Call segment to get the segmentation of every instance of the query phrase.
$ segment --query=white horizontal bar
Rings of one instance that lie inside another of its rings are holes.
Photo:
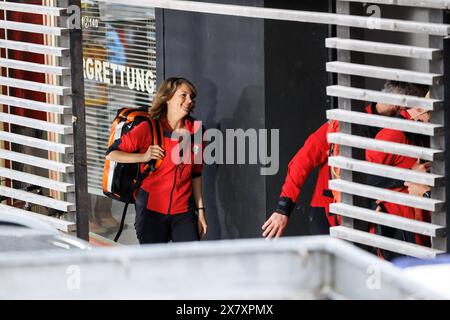
[[[333,109],[326,112],[327,119],[332,119],[344,122],[377,127],[382,128],[388,128],[401,131],[414,133],[431,136],[440,135],[444,133],[444,129],[443,125],[434,124],[430,123],[426,123],[419,121],[405,120],[407,119],[370,114],[363,112],[359,112],[340,109]]]
[[[399,143],[380,140],[358,136],[341,133],[330,133],[327,135],[329,143],[334,143],[358,148],[378,151],[388,153],[401,155],[414,158],[417,158],[430,161],[441,160],[443,159],[444,152],[441,150],[432,149]]]
[[[430,73],[425,73],[406,70],[402,69],[388,68],[368,65],[358,64],[336,61],[326,63],[326,71],[328,72],[358,76],[380,79],[384,79],[408,82],[429,85],[434,85],[439,84],[442,79],[442,75]]]
[[[425,8],[444,9],[450,9],[450,4],[448,0],[372,0],[368,3],[379,4],[384,4],[402,6],[421,7]],[[365,0],[336,0],[339,1],[355,2],[364,3],[368,2]]]
[[[442,108],[444,102],[434,99],[428,99],[419,97],[387,93],[371,90],[335,85],[327,87],[327,95],[337,97],[359,100],[371,102],[376,102],[389,104],[412,108],[413,107],[419,107],[428,110],[434,110]]]
[[[0,204],[0,211],[3,213],[10,213],[19,216],[29,217],[34,219],[38,219],[54,228],[64,232],[71,232],[76,231],[76,223],[59,219],[41,214],[17,208],[2,204]],[[1,218],[1,212],[0,214],[0,220]]]
[[[0,67],[2,67],[22,70],[50,74],[61,75],[59,76],[65,75],[69,75],[71,71],[70,68],[66,67],[52,66],[43,64],[27,62],[18,60],[0,58]]]
[[[18,88],[35,91],[58,95],[60,96],[67,95],[71,95],[72,93],[70,87],[56,86],[38,82],[30,81],[4,77],[0,77],[0,85]]]
[[[266,8],[247,6],[191,1],[169,0],[146,0],[145,2],[141,0],[100,0],[99,2],[134,6],[146,8],[159,8],[192,12],[216,14],[231,16],[268,19],[290,21],[326,24],[380,30],[384,30],[404,32],[421,33],[435,35],[447,36],[450,31],[450,26],[443,24],[416,22],[391,19],[364,17],[329,13]]]
[[[32,147],[49,151],[52,151],[64,154],[73,153],[73,146],[40,139],[22,135],[3,131],[0,131],[0,141],[7,141],[9,142]]]
[[[72,184],[67,183],[35,175],[19,171],[6,168],[0,167],[0,176],[12,180],[19,181],[46,188],[63,192],[67,193],[68,192],[74,192],[76,187]]]
[[[50,26],[46,26],[37,24],[31,24],[27,23],[10,21],[0,20],[0,28],[3,29],[28,32],[51,35],[56,36],[61,36],[67,34],[68,30],[69,29],[63,28]]]
[[[3,149],[0,149],[0,159],[4,159],[12,161],[30,165],[54,171],[64,173],[70,173],[74,172],[74,167],[73,165],[51,160],[46,159],[34,156],[11,151]]]
[[[4,95],[0,95],[0,104],[18,107],[33,110],[47,112],[51,112],[59,114],[70,114],[72,111],[72,107],[46,103],[9,96]]]
[[[59,57],[69,55],[70,49],[66,48],[49,46],[30,43],[17,41],[6,40],[0,39],[0,48],[11,49],[21,51],[37,53],[50,55],[61,56]]]
[[[367,209],[342,203],[332,203],[330,206],[330,212],[332,213],[351,218],[361,220],[394,228],[420,234],[432,237],[440,237],[445,235],[446,228],[442,226],[406,218],[387,213]]]
[[[62,16],[68,9],[63,8],[47,6],[18,3],[2,1],[0,3],[0,9],[5,10],[28,13],[39,14],[55,16]]]
[[[335,37],[326,39],[326,47],[329,48],[370,53],[405,57],[431,60],[441,58],[442,56],[442,50],[438,49],[395,44],[351,39],[344,39]]]
[[[33,119],[33,118],[19,116],[11,114],[5,113],[0,112],[0,122],[5,122],[36,129],[61,134],[73,134],[73,127],[71,126],[53,123],[45,121]]]
[[[393,166],[386,165],[353,159],[341,156],[328,157],[328,162],[329,166],[335,167],[347,170],[355,171],[394,179],[428,185],[431,186],[442,186],[444,183],[444,177],[439,175],[400,168]]]
[[[341,179],[334,179],[329,181],[329,188],[341,192],[360,196],[371,199],[380,200],[410,207],[417,208],[429,211],[442,211],[444,207],[444,202],[439,200],[432,199],[410,195],[405,193],[393,191],[388,189],[380,188],[358,183],[346,181]]]
[[[0,194],[6,197],[20,200],[40,205],[46,207],[56,209],[65,212],[70,212],[75,211],[75,204],[55,199],[44,196],[38,195],[33,193],[7,187],[3,186],[0,186]]]
[[[405,255],[423,259],[429,259],[436,258],[437,255],[446,253],[442,251],[394,239],[372,234],[342,226],[338,226],[330,228],[330,235],[333,237],[378,248],[379,248]]]

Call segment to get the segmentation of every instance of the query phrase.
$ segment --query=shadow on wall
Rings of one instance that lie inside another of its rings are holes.
[[[216,167],[216,193],[218,217],[220,222],[222,238],[225,239],[261,237],[260,227],[265,217],[265,177],[260,175],[260,166],[253,164],[236,164],[236,146],[235,148],[235,159],[233,164],[224,164]],[[251,85],[244,88],[241,94],[234,112],[231,119],[224,119],[221,123],[221,131],[224,137],[224,144],[231,143],[226,138],[226,130],[230,129],[234,130],[239,128],[244,130],[264,128],[264,93],[262,86]],[[248,142],[246,148],[246,163],[248,163]],[[226,156],[226,152],[223,156],[225,162]]]
[[[220,226],[221,224],[218,213],[216,197],[216,184],[217,174],[219,166],[216,163],[211,165],[205,165],[202,174],[203,189],[206,211],[206,216],[208,224],[208,231],[205,240],[218,240],[222,238],[222,234]],[[197,100],[201,102],[201,105],[197,107],[199,115],[194,112],[193,116],[202,121],[205,128],[209,129],[213,128],[220,129],[219,123],[216,121],[217,105],[218,101],[217,98],[218,90],[216,84],[209,79],[203,77],[194,81],[194,82],[198,90],[198,95]]]

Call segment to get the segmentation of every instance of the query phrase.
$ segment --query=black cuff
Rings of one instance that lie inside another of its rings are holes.
[[[274,211],[276,212],[289,217],[293,206],[294,204],[290,198],[284,197],[280,197],[277,205],[277,209]]]

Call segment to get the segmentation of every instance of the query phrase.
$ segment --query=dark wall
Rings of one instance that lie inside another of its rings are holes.
[[[207,128],[219,128],[223,133],[227,129],[269,128],[280,129],[280,165],[278,174],[273,176],[261,176],[259,165],[244,165],[230,164],[205,166],[203,175],[204,189],[209,227],[208,239],[260,237],[262,224],[274,208],[284,179],[288,162],[309,134],[325,121],[327,75],[325,71],[326,52],[324,45],[327,30],[327,26],[215,15],[190,13],[167,10],[157,10],[157,27],[158,81],[171,76],[183,76],[189,79],[196,85],[199,92],[194,116],[204,122]],[[326,1],[302,1],[301,5],[293,1],[250,1],[234,0],[226,3],[260,6],[289,8],[291,2],[297,9],[327,11]],[[304,210],[309,202],[314,180],[312,176],[304,188],[300,209],[294,212],[287,234],[307,234]]]
[[[280,128],[280,169],[277,175],[267,177],[266,182],[267,215],[270,216],[275,208],[287,171],[287,165],[309,135],[325,122],[325,110],[330,107],[326,94],[326,88],[328,77],[325,68],[325,63],[327,59],[327,51],[325,47],[325,39],[328,34],[328,25],[265,20],[265,38],[266,122],[267,128]],[[292,213],[285,235],[297,235],[308,234],[308,223],[307,219],[309,203],[315,186],[317,170],[310,175],[303,188],[295,209]],[[297,1],[288,1],[273,0],[265,2],[267,7],[327,12],[328,8],[328,1],[309,0]]]

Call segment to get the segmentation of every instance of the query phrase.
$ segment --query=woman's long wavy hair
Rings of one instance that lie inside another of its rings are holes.
[[[186,84],[190,88],[192,92],[192,99],[196,98],[197,92],[195,86],[191,82],[186,79],[179,77],[172,77],[165,80],[160,86],[154,98],[152,106],[149,109],[149,113],[151,117],[155,119],[159,119],[164,118],[167,114],[167,101],[171,99],[177,90],[182,84]]]

